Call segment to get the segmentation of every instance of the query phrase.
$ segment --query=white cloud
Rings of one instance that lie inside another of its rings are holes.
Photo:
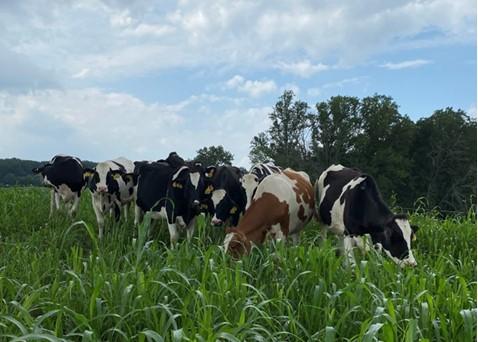
[[[176,151],[186,158],[193,158],[197,150],[203,146],[222,145],[234,154],[236,163],[243,166],[248,154],[250,141],[255,134],[266,129],[269,124],[267,113],[271,111],[270,107],[257,107],[237,106],[232,109],[226,109],[236,103],[234,98],[220,97],[207,94],[196,95],[173,104],[147,103],[133,96],[123,93],[107,92],[94,88],[70,90],[44,90],[23,94],[14,94],[7,92],[0,92],[0,144],[0,157],[16,157],[42,160],[46,160],[56,153],[69,153],[84,159],[100,161],[116,157],[121,155],[135,160],[146,159],[158,159],[166,156],[171,151]]]
[[[390,62],[382,64],[380,67],[389,69],[390,70],[397,70],[409,68],[416,68],[432,63],[432,61],[428,60],[421,59],[418,59],[414,60],[410,60],[399,62],[394,63]]]
[[[226,82],[226,86],[230,88],[235,89],[239,91],[247,94],[253,97],[258,97],[271,92],[276,91],[277,87],[276,83],[272,80],[258,81],[260,80],[247,80],[243,77],[239,75],[236,75],[230,79]]]
[[[142,74],[147,71],[168,70],[175,67],[212,66],[271,67],[302,77],[308,77],[328,68],[328,64],[316,63],[311,61],[327,61],[340,66],[360,63],[379,53],[459,42],[473,44],[476,39],[476,3],[471,0],[390,1],[373,1],[364,6],[361,2],[342,2],[305,0],[298,2],[277,1],[273,4],[265,2],[207,0],[198,2],[182,1],[167,5],[156,5],[145,2],[89,2],[73,6],[60,2],[45,6],[40,2],[29,0],[14,9],[7,7],[0,12],[1,31],[0,40],[7,48],[35,60],[41,68],[55,71],[68,78],[87,67],[92,71],[84,78],[116,78],[120,76]]]
[[[323,71],[331,69],[329,66],[321,63],[316,64],[312,64],[309,60],[303,60],[303,61],[292,63],[279,62],[277,65],[277,68],[286,73],[290,73],[301,77],[306,78],[310,77],[317,73]]]
[[[90,68],[84,68],[82,69],[78,72],[72,75],[72,78],[85,78],[88,74],[90,70],[88,69]]]

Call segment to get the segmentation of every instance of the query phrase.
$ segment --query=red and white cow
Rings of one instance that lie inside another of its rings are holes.
[[[304,172],[298,172],[287,168],[283,173],[269,175],[258,185],[250,206],[246,211],[238,226],[227,229],[227,234],[224,241],[224,247],[226,251],[237,257],[250,251],[253,244],[258,245],[263,243],[268,235],[279,241],[290,236],[295,244],[299,239],[299,234],[303,228],[310,220],[314,214],[314,192],[309,176]]]

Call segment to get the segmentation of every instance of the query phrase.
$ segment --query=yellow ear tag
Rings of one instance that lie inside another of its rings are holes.
[[[214,170],[212,170],[210,171],[205,175],[209,178],[211,178],[213,176],[214,172]]]
[[[235,206],[231,208],[230,213],[231,214],[235,214],[237,211],[237,206],[236,208]]]
[[[413,234],[412,241],[416,241],[417,237],[416,238],[416,234]]]
[[[175,188],[181,189],[183,188],[182,184],[181,184],[177,182],[173,182],[172,186]]]
[[[213,192],[214,188],[212,185],[209,185],[205,190],[204,192],[205,194],[209,194]]]
[[[91,172],[84,172],[83,175],[84,178],[87,178],[93,175],[93,173]]]
[[[114,180],[115,179],[119,179],[121,176],[121,174],[115,173],[113,175]]]

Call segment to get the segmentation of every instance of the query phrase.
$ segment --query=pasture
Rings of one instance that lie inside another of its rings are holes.
[[[317,222],[312,222],[303,232],[300,245],[292,247],[270,243],[238,261],[233,260],[222,252],[223,230],[208,225],[203,217],[199,218],[192,245],[187,243],[183,233],[178,247],[169,250],[169,237],[166,227],[151,227],[147,219],[138,229],[133,226],[133,210],[128,221],[115,224],[108,222],[103,241],[97,241],[96,223],[88,191],[83,193],[77,220],[85,221],[75,224],[65,215],[58,215],[49,220],[49,194],[46,188],[2,188],[0,195],[0,340],[23,340],[128,341],[227,341],[332,341],[336,340],[385,341],[476,341],[476,216],[472,212],[466,217],[441,220],[431,213],[415,212],[411,217],[411,222],[420,226],[413,250],[419,266],[402,270],[392,262],[372,252],[365,256],[357,255],[357,267],[350,269],[343,266],[343,257],[336,255],[336,239],[330,234],[324,244],[320,241]]]

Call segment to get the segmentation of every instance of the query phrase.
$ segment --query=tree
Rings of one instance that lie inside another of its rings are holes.
[[[332,164],[337,163],[350,164],[349,155],[353,149],[358,132],[360,122],[359,117],[360,102],[358,98],[354,97],[336,96],[331,98],[326,102],[321,102],[316,104],[317,114],[312,116],[312,138],[311,147],[314,158],[318,166],[318,171],[322,171]]]
[[[476,200],[476,121],[471,119],[461,110],[453,110],[453,107],[435,111],[432,116],[417,121],[417,132],[413,148],[413,158],[412,183],[418,197],[422,196],[426,198],[430,206],[436,206],[443,210],[451,210],[466,211]]]
[[[269,115],[272,124],[270,128],[265,132],[260,133],[252,139],[251,144],[250,158],[253,163],[268,160],[272,160],[278,165],[286,167],[299,168],[304,162],[310,158],[310,117],[307,103],[299,100],[294,101],[296,95],[290,90],[286,90],[280,97],[273,110]]]
[[[225,150],[222,145],[214,146],[204,147],[198,150],[197,151],[197,156],[193,159],[197,162],[201,162],[204,166],[215,165],[231,165],[232,161],[235,158],[231,152]]]

